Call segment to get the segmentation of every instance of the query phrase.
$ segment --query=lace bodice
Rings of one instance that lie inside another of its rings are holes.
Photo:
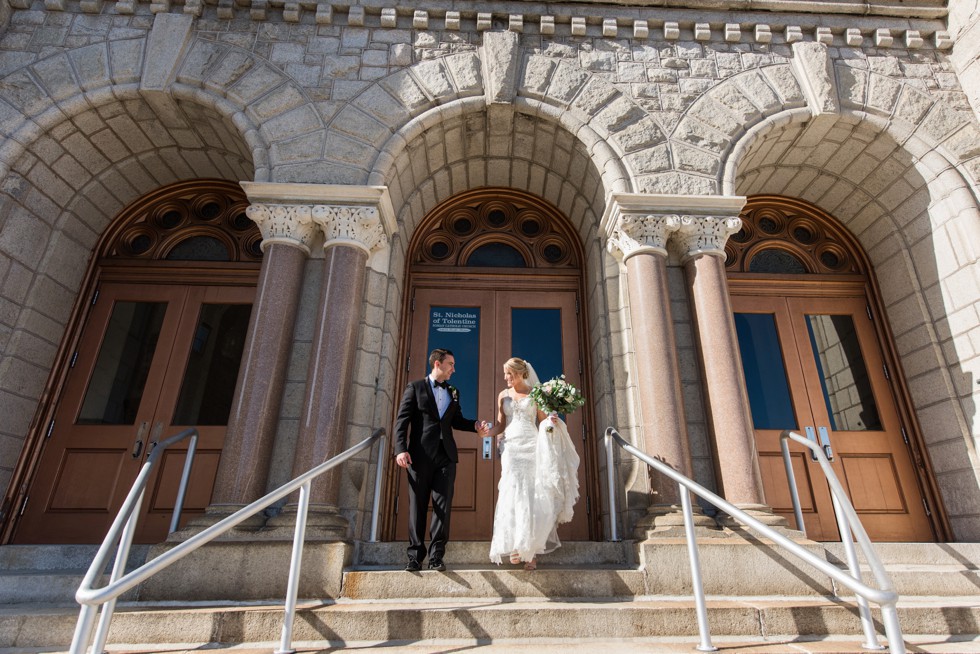
[[[515,400],[508,395],[503,399],[503,411],[506,417],[506,424],[508,427],[516,422],[527,423],[533,428],[536,424],[537,412],[537,408],[530,396]]]

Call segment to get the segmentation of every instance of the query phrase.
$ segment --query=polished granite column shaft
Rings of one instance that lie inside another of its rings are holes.
[[[669,214],[630,213],[620,206],[616,227],[610,241],[610,247],[623,253],[626,268],[633,349],[636,369],[637,393],[643,438],[642,449],[687,477],[693,477],[689,440],[687,429],[667,274],[667,239],[680,225],[680,216]],[[683,524],[678,483],[655,471],[651,471],[651,501],[646,516],[637,521],[634,530],[637,537],[676,536]],[[620,199],[630,205],[656,204],[655,198],[638,195]],[[696,519],[697,526],[712,526],[712,521],[698,512]]]
[[[681,228],[675,234],[684,253],[683,261],[700,355],[706,398],[707,417],[714,440],[718,466],[725,499],[770,525],[784,525],[786,521],[775,515],[766,504],[751,417],[751,412],[744,378],[727,282],[724,245],[730,235],[740,230],[741,220],[735,216],[683,216]]]
[[[340,453],[345,448],[348,409],[353,381],[353,371],[366,275],[367,252],[362,248],[343,245],[335,245],[325,249],[323,288],[317,320],[318,325],[310,354],[307,390],[300,422],[300,431],[293,463],[293,477],[297,476]],[[328,511],[335,510],[338,504],[339,482],[343,467],[335,467],[314,481],[311,490],[311,506],[327,507]]]
[[[229,418],[228,429],[219,465],[211,504],[215,507],[226,505],[239,507],[250,503],[265,493],[288,362],[304,266],[309,251],[283,243],[273,243],[264,248],[264,256],[242,361],[241,372]]]

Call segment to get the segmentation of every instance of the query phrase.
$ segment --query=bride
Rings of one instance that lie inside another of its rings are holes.
[[[506,389],[499,394],[497,422],[490,433],[497,436],[498,448],[502,448],[501,462],[502,472],[498,487],[498,494],[490,552],[490,561],[500,564],[505,557],[513,564],[524,562],[526,571],[536,569],[538,555],[553,551],[561,545],[557,535],[557,524],[571,521],[574,505],[578,497],[578,475],[579,459],[563,422],[554,414],[548,416],[536,406],[530,395],[531,388],[540,383],[532,366],[521,358],[511,358],[503,366]]]

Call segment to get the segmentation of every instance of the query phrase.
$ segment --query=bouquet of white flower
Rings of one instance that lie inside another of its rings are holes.
[[[561,376],[535,386],[530,390],[530,395],[537,406],[546,413],[557,413],[568,414],[573,412],[585,404],[586,399],[574,385],[565,380],[565,375]]]

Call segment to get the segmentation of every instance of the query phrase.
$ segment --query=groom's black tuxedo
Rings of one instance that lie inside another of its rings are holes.
[[[396,419],[394,433],[394,456],[407,451],[413,461],[408,469],[409,481],[409,539],[408,558],[421,563],[426,554],[424,536],[429,500],[431,496],[433,508],[433,518],[431,527],[430,562],[440,562],[443,557],[449,533],[450,515],[458,454],[452,430],[477,432],[475,421],[462,416],[456,388],[448,387],[450,402],[443,415],[439,416],[436,400],[428,377],[408,384],[403,395]]]

